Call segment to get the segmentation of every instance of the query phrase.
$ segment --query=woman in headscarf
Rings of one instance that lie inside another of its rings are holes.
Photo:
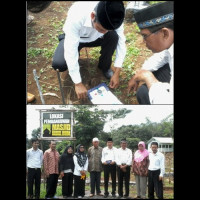
[[[77,150],[74,156],[73,157],[75,166],[74,173],[74,195],[75,199],[76,197],[80,198],[84,197],[85,193],[85,188],[86,172],[88,169],[88,158],[85,152],[84,151],[84,146],[80,144],[77,146]]]
[[[149,159],[149,153],[145,148],[145,143],[142,141],[141,140],[138,144],[138,150],[135,152],[132,165],[132,172],[134,173],[136,182],[137,194],[137,198],[145,199],[146,198],[147,180],[148,173]]]
[[[63,198],[70,197],[72,196],[73,190],[73,178],[74,166],[73,155],[73,151],[72,146],[67,146],[60,158],[59,166],[60,172],[60,174],[62,178],[62,192]]]

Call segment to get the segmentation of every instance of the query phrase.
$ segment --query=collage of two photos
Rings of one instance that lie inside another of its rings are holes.
[[[27,76],[26,135],[26,199],[73,199],[77,198],[90,199],[143,199],[164,199],[174,199],[174,145],[173,62],[173,53],[174,33],[173,29],[174,1],[32,1],[26,1],[27,21],[27,61],[26,72]]]

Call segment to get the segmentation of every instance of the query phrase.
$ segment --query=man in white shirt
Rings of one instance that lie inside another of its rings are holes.
[[[40,191],[41,175],[41,168],[43,161],[43,151],[38,148],[39,143],[38,139],[33,139],[31,140],[32,144],[32,148],[28,149],[26,152],[27,170],[28,176],[27,174],[28,184],[28,197],[29,199],[33,199],[33,185],[35,181],[35,199],[39,199],[40,195]]]
[[[108,138],[107,141],[107,147],[104,147],[102,151],[102,156],[101,160],[104,167],[104,188],[105,192],[104,193],[104,197],[107,198],[109,194],[108,189],[109,174],[111,173],[112,185],[112,197],[115,197],[116,189],[116,168],[117,152],[117,148],[113,147],[113,143],[112,138]]]
[[[55,52],[52,65],[55,70],[58,69],[62,72],[68,69],[71,78],[75,85],[75,89],[78,99],[82,99],[86,98],[87,94],[87,90],[82,81],[80,74],[80,67],[78,62],[79,56],[79,51],[84,47],[92,47],[101,46],[100,56],[99,61],[98,68],[100,68],[106,78],[110,79],[110,88],[117,88],[119,84],[119,76],[123,61],[126,53],[126,49],[124,32],[123,23],[125,11],[124,6],[122,1],[116,2],[118,1],[102,1],[98,2],[96,1],[94,2],[75,2],[69,10],[66,21],[63,28],[65,35],[59,39],[60,42]],[[110,69],[112,62],[112,55],[116,49],[116,57],[114,65],[115,69],[115,73]]]
[[[118,149],[117,154],[117,164],[118,182],[118,191],[119,197],[123,197],[123,179],[125,179],[125,193],[124,197],[127,198],[129,195],[129,190],[130,172],[130,168],[132,164],[132,151],[128,148],[127,147],[127,143],[126,139],[122,139],[121,142],[121,148]]]
[[[128,91],[129,93],[132,89],[138,93],[136,93],[139,104],[173,104],[173,59],[174,27],[173,21],[174,17],[174,13],[173,9],[174,3],[173,1],[165,1],[167,2],[158,3],[141,10],[134,14],[135,19],[141,31],[141,34],[146,45],[155,54],[151,57],[143,64],[142,69],[138,70],[129,82],[128,85]],[[137,91],[137,89],[140,81],[145,82]]]
[[[154,188],[158,199],[163,199],[163,178],[165,171],[165,159],[164,155],[160,152],[158,150],[158,143],[156,142],[152,142],[151,145],[151,150],[153,150],[149,152],[149,157],[150,163],[148,169],[148,195],[149,199],[154,199]]]

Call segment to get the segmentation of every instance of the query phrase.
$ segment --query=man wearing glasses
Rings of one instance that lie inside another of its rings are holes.
[[[137,91],[137,99],[140,104],[173,104],[173,54],[174,32],[174,27],[173,23],[174,17],[174,13],[173,9],[174,3],[173,1],[167,1],[167,2],[155,4],[139,11],[134,14],[135,19],[141,31],[140,32],[147,47],[149,49],[155,54],[147,60],[146,60],[141,69],[136,72],[136,73],[131,79],[128,84],[128,93],[132,90]],[[138,88],[139,82],[141,81],[146,82]]]
[[[102,72],[105,77],[110,80],[109,88],[117,88],[119,85],[119,77],[121,68],[125,57],[126,51],[125,38],[124,33],[123,22],[125,14],[125,9],[122,1],[102,1],[98,2],[94,1],[95,2],[75,2],[69,10],[66,21],[63,28],[65,35],[59,38],[60,42],[55,52],[53,59],[52,67],[56,70],[57,68],[61,72],[68,70],[71,78],[75,85],[75,91],[77,95],[78,99],[85,99],[87,96],[87,90],[81,79],[79,62],[78,62],[80,50],[85,47],[94,47],[101,46],[101,48],[99,60],[98,67]],[[112,57],[116,49],[116,58],[114,64],[115,73],[110,69],[112,62]]]
[[[39,199],[40,197],[40,193],[41,175],[41,169],[43,162],[43,151],[38,148],[39,144],[39,143],[38,139],[34,139],[34,137],[31,141],[32,143],[32,148],[27,150],[26,152],[27,170],[28,188],[28,199],[33,199],[33,186],[35,182],[35,199]]]

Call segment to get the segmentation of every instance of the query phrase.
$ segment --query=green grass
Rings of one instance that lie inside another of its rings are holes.
[[[50,59],[52,58],[59,42],[58,39],[58,35],[64,32],[62,30],[64,24],[64,20],[63,18],[60,22],[57,18],[58,17],[52,17],[49,21],[51,28],[48,34],[49,39],[45,42],[45,44],[50,46],[43,48],[29,47],[27,53],[27,58],[34,58],[40,56]],[[41,32],[44,30],[44,26],[40,28],[41,33],[39,34],[35,34],[34,30],[31,26],[31,28],[28,28],[28,32],[34,33],[35,37],[32,37],[28,39],[27,43],[30,45],[34,44],[38,42],[38,39],[42,38],[45,35]]]
[[[174,194],[173,189],[174,185],[172,181],[170,185],[167,177],[165,177],[164,180],[164,188],[167,187],[171,187],[172,189],[172,191],[165,191],[164,189],[164,199],[172,199],[174,198]],[[136,185],[132,185],[131,183],[130,188],[130,197],[135,197],[137,194]],[[40,190],[41,188],[40,194],[40,198],[45,198],[46,190],[45,186],[44,188],[44,183],[41,183],[41,185]],[[57,187],[56,194],[56,196],[62,196],[62,186],[60,183]],[[133,174],[131,172],[131,175],[130,180],[134,182],[135,182],[135,178]],[[85,189],[85,191],[90,191],[90,185],[86,184]],[[102,184],[100,188],[101,188],[101,192],[104,193],[104,185]],[[91,178],[90,177],[90,173],[88,171],[86,174],[87,179]],[[109,185],[108,191],[111,192],[112,190],[112,188],[110,184]],[[101,178],[102,180],[104,176],[104,172],[102,171],[101,176]],[[117,185],[116,192],[117,194],[118,188],[118,187]],[[145,194],[148,194],[148,189],[147,187],[147,193]],[[125,191],[125,188],[123,188],[123,191]],[[45,185],[46,187],[46,184]]]
[[[28,56],[28,58],[35,58],[39,56],[40,54],[42,57],[46,57],[48,59],[52,58],[54,54],[55,50],[57,46],[57,44],[53,44],[55,45],[53,47],[48,49],[46,48],[40,49],[42,48],[36,48],[32,47],[28,48],[27,54]],[[33,64],[32,62],[31,64]]]
[[[156,4],[162,2],[166,2],[164,1],[149,1],[148,3],[151,5]]]
[[[100,55],[100,51],[102,49],[99,47],[94,47],[89,49],[91,50],[88,52],[88,56],[92,58],[93,59],[98,60]]]
[[[43,199],[45,198],[46,192],[46,183],[44,188],[44,183],[41,183],[40,192],[40,198]],[[135,197],[137,194],[136,185],[130,185],[130,195],[128,196],[132,197]],[[164,189],[164,199],[172,199],[174,198],[174,194],[172,190],[172,192],[166,192]],[[62,196],[62,185],[59,184],[57,187],[56,194],[54,195],[58,196]],[[85,191],[90,191],[90,186],[86,184],[85,189]],[[110,184],[109,184],[108,192],[109,191],[111,194],[112,188]],[[99,187],[101,188],[101,192],[104,193],[104,186],[102,185]],[[118,190],[118,186],[116,189],[116,193],[119,193],[117,192]],[[26,186],[26,190],[28,194],[28,190]],[[147,188],[147,193],[146,193],[148,196],[148,190]],[[125,191],[125,188],[123,188],[123,191]],[[173,185],[169,185],[172,187],[173,187]],[[166,185],[165,186],[166,188]]]
[[[38,56],[42,53],[42,49],[40,48],[35,48],[32,47],[28,48],[27,54],[29,58],[34,58]]]

